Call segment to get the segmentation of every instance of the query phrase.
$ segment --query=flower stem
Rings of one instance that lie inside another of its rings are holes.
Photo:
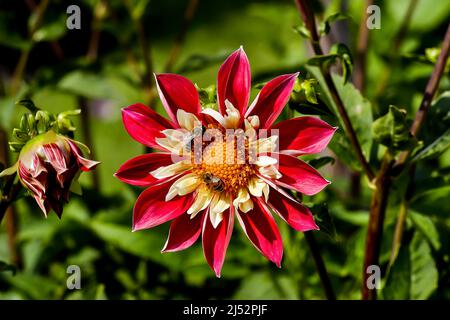
[[[363,153],[355,131],[349,117],[342,100],[332,79],[331,74],[328,68],[320,68],[321,72],[325,82],[330,92],[332,98],[337,108],[339,114],[343,122],[346,133],[353,148],[356,154],[356,156],[369,180],[371,180],[376,176],[366,159]],[[323,51],[320,44],[320,39],[318,34],[314,15],[308,0],[296,0],[297,7],[299,11],[300,15],[311,35],[310,42],[316,55],[323,55]]]
[[[305,239],[311,251],[321,282],[326,296],[328,300],[336,300],[336,297],[325,265],[322,257],[320,253],[318,245],[314,235],[312,231],[307,231],[309,232],[304,232]]]
[[[398,254],[401,244],[405,224],[407,215],[407,203],[405,199],[401,202],[398,215],[394,232],[394,235],[391,250],[389,262],[389,265],[392,266]]]
[[[386,209],[388,201],[388,195],[391,182],[390,171],[394,162],[389,153],[387,153],[383,160],[381,168],[375,180],[375,190],[372,196],[368,227],[366,239],[365,253],[363,271],[362,296],[364,300],[372,300],[376,299],[376,290],[370,290],[366,283],[369,275],[367,272],[368,267],[372,265],[379,265],[379,256],[380,252],[383,227]]]
[[[409,202],[414,192],[414,178],[416,166],[414,165],[409,168],[409,180],[404,197],[400,205],[399,213],[398,214],[395,228],[394,233],[389,263],[390,267],[394,262],[396,258],[402,242],[404,227],[406,222],[406,218],[408,213]]]
[[[423,98],[412,125],[410,131],[413,136],[417,136],[417,134],[421,127],[423,123],[427,113],[430,107],[434,96],[445,68],[450,49],[450,23],[447,28],[446,34],[442,46],[441,51],[432,74],[427,84]],[[399,158],[394,167],[402,167],[409,156],[412,150],[408,150],[401,153]]]
[[[362,298],[366,300],[372,299],[376,299],[376,290],[369,290],[366,284],[368,275],[366,272],[368,266],[373,265],[378,265],[384,219],[389,193],[391,178],[399,174],[404,168],[405,163],[410,155],[410,151],[403,151],[396,162],[392,161],[390,154],[386,151],[383,161],[382,167],[375,180],[375,190],[372,199],[368,230],[366,241],[366,247],[363,271]],[[410,130],[413,136],[416,136],[425,118],[427,112],[438,87],[439,82],[444,70],[446,62],[450,49],[450,25],[449,23],[439,57],[426,87],[424,95],[420,106]]]

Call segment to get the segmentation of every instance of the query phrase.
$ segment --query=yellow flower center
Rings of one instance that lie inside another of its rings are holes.
[[[248,142],[243,140],[240,144],[239,139],[232,139],[229,141],[214,141],[204,146],[201,160],[196,163],[192,154],[194,166],[192,171],[201,177],[204,184],[212,190],[229,193],[235,197],[241,187],[247,187],[249,179],[255,174],[253,165],[249,164],[248,146]]]

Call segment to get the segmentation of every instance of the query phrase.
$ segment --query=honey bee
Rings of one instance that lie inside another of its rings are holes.
[[[207,172],[202,174],[202,179],[205,183],[207,186],[216,191],[223,192],[225,187],[225,185],[223,181],[218,177],[213,175],[213,174]]]
[[[194,143],[195,139],[201,136],[205,133],[206,129],[204,126],[196,126],[193,131],[185,140],[186,142],[184,146],[186,152],[190,152],[193,150],[195,142]]]

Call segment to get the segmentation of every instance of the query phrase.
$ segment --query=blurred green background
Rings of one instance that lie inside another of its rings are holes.
[[[309,250],[302,234],[289,229],[285,223],[278,221],[283,236],[285,252],[281,270],[269,263],[253,248],[237,224],[229,247],[221,279],[217,279],[204,260],[200,242],[184,252],[161,254],[168,230],[168,224],[148,230],[131,233],[132,206],[141,189],[131,187],[114,178],[113,174],[124,161],[143,152],[144,148],[127,135],[122,125],[120,108],[139,101],[147,104],[164,114],[161,104],[150,89],[149,71],[181,73],[202,87],[215,83],[218,68],[228,54],[243,44],[250,61],[255,85],[281,73],[303,71],[305,62],[311,54],[307,42],[292,29],[301,23],[294,1],[138,0],[110,1],[90,0],[76,1],[81,10],[81,30],[67,30],[66,25],[68,1],[22,1],[1,0],[0,8],[0,128],[9,134],[24,111],[13,103],[20,98],[30,97],[38,107],[54,112],[82,108],[85,114],[75,121],[77,127],[76,138],[88,144],[93,152],[92,157],[102,162],[96,172],[82,175],[83,197],[73,195],[60,221],[53,213],[46,220],[31,198],[20,199],[15,206],[15,225],[12,229],[5,220],[0,228],[0,261],[18,266],[16,272],[6,271],[0,273],[0,299],[166,299],[170,298],[245,299],[321,299],[325,297]],[[347,102],[358,132],[364,135],[364,150],[371,151],[370,125],[372,117],[385,113],[390,103],[412,112],[418,107],[425,85],[433,66],[422,59],[426,49],[439,46],[449,20],[450,1],[417,0],[407,31],[396,48],[398,33],[412,0],[396,1],[376,1],[381,8],[381,30],[371,30],[367,66],[367,83],[363,93],[371,102],[366,101],[350,84],[339,89],[349,95]],[[370,196],[367,181],[355,179],[353,156],[346,149],[343,136],[338,134],[327,154],[340,160],[319,169],[333,184],[317,196],[304,199],[318,218],[327,222],[322,232],[315,232],[338,299],[360,299],[362,262]],[[450,155],[449,151],[419,168],[422,190],[411,204],[408,229],[418,225],[413,243],[416,262],[410,270],[412,281],[406,299],[450,298],[449,236],[450,224],[450,188],[446,179],[440,184],[429,177],[449,177]],[[323,18],[340,11],[349,15],[350,19],[336,22],[324,42],[325,48],[337,41],[346,43],[354,53],[360,20],[365,8],[365,0],[315,1],[318,17]],[[384,264],[388,261],[393,228],[398,209],[398,197],[394,196],[388,211],[381,259]],[[81,290],[67,290],[67,266],[73,264],[81,266]],[[448,128],[449,115],[429,113],[443,128]],[[298,116],[298,111],[287,108],[282,117]],[[441,86],[449,87],[448,70]],[[15,155],[10,154],[9,163],[15,162]],[[428,131],[440,130],[438,125]],[[448,105],[448,98],[440,111]]]

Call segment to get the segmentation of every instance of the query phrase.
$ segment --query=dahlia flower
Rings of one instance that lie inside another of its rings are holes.
[[[276,214],[298,232],[318,229],[310,210],[293,198],[287,189],[293,190],[306,195],[315,195],[330,183],[313,168],[297,156],[321,152],[328,144],[336,128],[317,118],[304,116],[274,123],[288,101],[298,73],[282,75],[270,81],[262,88],[252,104],[248,107],[251,85],[250,67],[245,51],[241,48],[231,54],[222,65],[218,73],[217,88],[217,110],[202,108],[197,90],[190,80],[175,74],[161,74],[155,75],[159,96],[170,119],[166,119],[142,104],[134,104],[122,110],[124,127],[133,139],[159,152],[141,155],[126,161],[115,174],[117,178],[131,185],[147,187],[137,199],[133,212],[133,231],[151,228],[171,220],[169,235],[162,252],[173,252],[188,248],[202,235],[203,252],[208,263],[219,278],[236,217],[250,242],[266,257],[280,267],[283,253],[282,238],[272,214]]]
[[[81,171],[91,171],[99,162],[86,159],[82,155],[81,147],[88,152],[87,147],[78,142],[58,134],[51,130],[45,133],[36,136],[27,142],[20,153],[16,164],[0,173],[0,177],[6,175],[12,174],[16,172],[23,186],[29,190],[46,217],[52,208],[60,218],[63,210],[63,202],[68,202],[69,196],[69,191],[80,192],[77,180]]]

